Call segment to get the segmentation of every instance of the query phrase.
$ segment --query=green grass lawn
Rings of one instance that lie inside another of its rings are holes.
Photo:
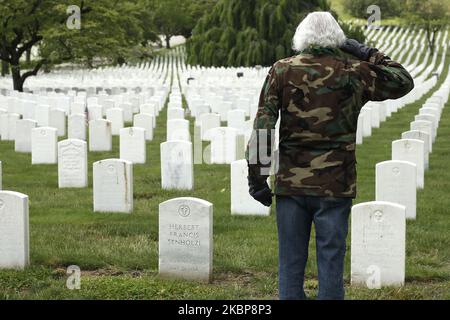
[[[195,165],[195,190],[191,192],[167,191],[161,190],[160,171],[160,143],[165,141],[165,127],[166,115],[164,110],[158,118],[154,141],[147,143],[147,164],[134,166],[134,211],[132,215],[92,213],[92,162],[119,156],[118,137],[113,140],[113,153],[89,153],[89,169],[90,187],[85,189],[57,189],[57,165],[31,165],[31,155],[15,153],[13,143],[0,141],[0,159],[3,164],[3,186],[5,190],[11,190],[28,194],[30,202],[30,238],[31,265],[23,271],[0,270],[0,299],[273,299],[277,297],[277,238],[274,214],[269,217],[239,217],[230,215],[230,167],[225,165]],[[426,172],[425,189],[418,193],[417,220],[407,222],[406,285],[402,288],[384,288],[379,291],[349,287],[350,253],[346,257],[347,299],[450,299],[450,173],[449,166],[450,144],[450,112],[448,104],[442,115],[437,139],[430,157],[430,170]],[[193,282],[163,280],[158,278],[158,204],[164,201],[180,196],[194,196],[214,203],[214,280],[212,284],[201,284]],[[395,114],[358,147],[357,152],[359,179],[357,203],[374,200],[375,176],[375,164],[390,159],[392,141],[400,138],[402,132],[406,132],[426,97],[404,108]],[[314,244],[312,239],[307,272],[306,288],[311,297],[315,296],[317,284]],[[66,267],[77,264],[82,270],[81,290],[66,289]]]

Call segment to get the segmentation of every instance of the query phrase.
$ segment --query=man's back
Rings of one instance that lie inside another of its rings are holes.
[[[278,61],[271,69],[262,92],[254,129],[272,129],[280,111],[281,117],[278,169],[276,175],[275,195],[284,195],[356,197],[356,170],[355,147],[357,120],[362,107],[368,100],[377,101],[400,98],[413,88],[413,81],[406,70],[400,65],[379,52],[374,53],[368,61],[357,60],[337,49],[315,47],[305,50],[299,55]],[[251,164],[252,153],[249,149],[249,159]],[[258,164],[254,167],[260,169],[262,165]]]
[[[352,39],[347,39],[341,27],[329,12],[314,12],[307,15],[298,26],[293,39],[293,48],[300,55],[278,61],[270,70],[262,90],[257,114],[254,123],[254,129],[247,149],[249,192],[254,199],[266,206],[272,205],[272,191],[267,181],[270,171],[273,140],[276,122],[281,114],[279,150],[279,156],[275,166],[276,176],[275,190],[276,198],[276,213],[279,247],[279,295],[282,300],[307,299],[303,284],[308,257],[310,236],[313,222],[315,228],[318,277],[318,300],[344,299],[345,293],[343,277],[349,214],[352,206],[352,200],[356,195],[356,164],[355,153],[357,121],[361,109],[368,100],[378,101],[398,98],[408,93],[414,86],[412,78],[404,68],[377,50]]]

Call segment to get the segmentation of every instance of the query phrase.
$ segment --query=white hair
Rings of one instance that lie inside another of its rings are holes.
[[[307,15],[299,25],[293,38],[293,50],[299,52],[307,48],[312,45],[315,45],[321,47],[327,47],[336,48],[341,46],[346,41],[346,37],[342,29],[330,12],[312,12]]]

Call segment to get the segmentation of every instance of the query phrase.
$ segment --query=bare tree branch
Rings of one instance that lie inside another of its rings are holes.
[[[39,35],[33,33],[32,38],[30,41],[24,43],[23,46],[18,49],[17,52],[20,58],[25,51],[26,51],[32,48],[32,47],[43,39],[43,37]]]
[[[42,60],[38,62],[33,69],[33,70],[23,73],[21,77],[22,82],[24,82],[28,77],[32,76],[36,76],[38,72],[43,65],[45,61],[46,60]]]

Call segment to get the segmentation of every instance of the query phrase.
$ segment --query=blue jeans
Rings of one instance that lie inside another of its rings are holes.
[[[352,198],[315,197],[297,196],[277,196],[277,218],[279,245],[279,294],[280,300],[298,300],[307,299],[303,288],[305,268],[308,257],[308,248],[312,223],[314,221],[316,236],[316,248],[319,288],[317,299],[322,300],[337,300],[344,299],[344,287],[343,280],[344,260],[346,249],[346,239],[348,231],[348,219],[352,204]]]

